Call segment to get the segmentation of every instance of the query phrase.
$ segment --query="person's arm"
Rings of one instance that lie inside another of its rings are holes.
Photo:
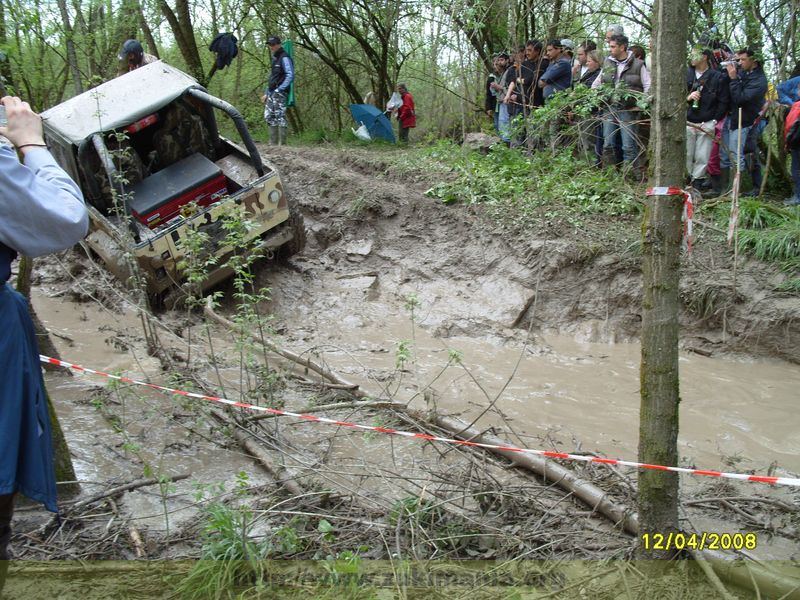
[[[554,77],[558,62],[550,64],[544,72],[539,78],[539,82],[538,83],[539,87],[545,87]]]
[[[502,101],[503,103],[508,104],[510,101],[516,86],[516,82],[512,80],[507,87],[505,96]]]
[[[282,65],[286,76],[280,86],[275,91],[283,93],[288,90],[291,84],[294,79],[294,70],[293,65],[291,59],[287,56],[283,56],[281,60],[282,60]]]
[[[23,156],[24,164],[20,163],[14,151],[8,146],[0,147],[0,241],[21,254],[34,257],[65,249],[80,241],[88,231],[88,215],[79,186],[57,165],[45,146],[40,117],[31,110],[28,104],[15,97],[5,97],[1,99],[7,110],[8,127],[0,127],[0,134],[6,136],[16,147]]]

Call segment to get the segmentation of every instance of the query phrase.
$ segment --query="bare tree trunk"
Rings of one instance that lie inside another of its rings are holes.
[[[548,29],[548,39],[552,39],[556,37],[558,33],[558,29],[560,25],[563,0],[555,0],[553,10],[553,19]]]
[[[682,197],[666,194],[647,198],[642,231],[643,263],[643,311],[641,365],[639,461],[648,464],[677,465],[678,457],[677,449],[679,392],[678,347],[679,280]],[[654,9],[654,69],[652,79],[655,99],[652,116],[653,130],[653,164],[652,185],[660,187],[681,187],[684,175],[685,153],[685,91],[682,78],[688,27],[688,0],[657,0]],[[678,530],[678,477],[676,473],[653,470],[640,470],[638,502],[640,534],[661,533]],[[647,553],[648,558],[669,558],[671,551]]]
[[[174,12],[166,0],[159,0],[159,6],[163,15],[167,20],[172,30],[178,47],[191,75],[195,77],[201,85],[206,86],[207,78],[203,70],[202,63],[195,40],[189,4],[187,0],[176,0]]]
[[[160,57],[157,45],[147,19],[144,13],[144,9],[140,1],[137,4],[137,9],[139,25],[142,30],[145,41],[149,52],[158,58]]]
[[[2,79],[0,82],[14,89],[14,84],[10,64],[6,55],[0,62],[0,76]],[[7,47],[8,41],[5,19],[5,6],[3,2],[0,2],[0,46]]]
[[[76,95],[84,91],[73,38],[73,30],[69,18],[69,14],[67,9],[66,0],[57,0],[58,5],[61,15],[65,33],[67,61],[74,80]]]

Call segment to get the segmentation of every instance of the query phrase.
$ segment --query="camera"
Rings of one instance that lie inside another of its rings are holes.
[[[5,127],[9,124],[8,123],[6,112],[6,109],[4,105],[0,104],[0,127]]]
[[[727,61],[722,61],[720,64],[721,67],[726,67],[730,65],[735,64],[735,61],[731,60],[725,60]]]

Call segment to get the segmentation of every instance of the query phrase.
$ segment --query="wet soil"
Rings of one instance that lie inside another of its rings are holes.
[[[262,264],[257,283],[271,287],[271,300],[263,304],[281,344],[332,367],[376,396],[457,415],[526,447],[635,458],[641,285],[637,256],[612,244],[604,245],[543,230],[520,233],[486,217],[479,207],[441,205],[423,194],[432,182],[420,174],[396,171],[374,154],[328,147],[261,149],[280,169],[288,191],[305,216],[309,243],[303,252],[287,261]],[[146,488],[117,497],[117,503],[96,506],[60,528],[43,532],[40,512],[22,511],[14,547],[22,558],[134,558],[142,554],[129,529],[137,529],[146,557],[198,557],[203,535],[196,489],[206,500],[216,494],[228,505],[249,501],[258,513],[255,534],[265,539],[290,524],[307,543],[277,555],[313,558],[365,545],[365,556],[382,559],[399,551],[417,557],[628,557],[635,541],[568,496],[484,454],[336,428],[274,419],[240,423],[309,494],[295,502],[232,441],[230,430],[210,420],[207,409],[152,393],[120,391],[97,379],[51,375],[50,384],[76,458],[79,479],[105,486],[142,477],[145,467],[173,475],[189,472],[193,476],[168,488]],[[800,302],[772,291],[782,275],[755,260],[739,264],[734,295],[729,252],[701,234],[693,260],[684,264],[681,453],[683,465],[796,476],[800,446],[793,405],[800,380],[795,364],[800,356]],[[196,325],[199,316],[178,312],[160,314],[161,359],[145,351],[140,321],[120,287],[77,252],[38,264],[34,303],[65,359],[147,380],[234,397],[239,390],[295,411],[344,402],[342,409],[323,412],[340,420],[428,432],[431,428],[398,412],[350,407],[347,391],[320,384],[312,375],[271,357],[281,377],[267,381],[236,366],[239,347],[224,330],[212,325],[208,336]],[[796,490],[732,482],[683,478],[684,523],[697,529],[759,532],[758,558],[797,559],[800,496]],[[625,506],[635,507],[635,472],[571,464]],[[443,508],[398,513],[410,499]],[[234,313],[231,288],[223,286],[222,314]],[[319,514],[334,522],[336,536],[322,534]],[[405,362],[397,363],[402,339],[409,349]]]

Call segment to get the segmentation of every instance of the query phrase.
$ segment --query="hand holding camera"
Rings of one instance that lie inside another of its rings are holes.
[[[27,102],[23,102],[18,97],[4,96],[0,101],[5,113],[6,123],[0,125],[0,134],[4,135],[16,148],[24,152],[33,147],[45,147],[41,117],[32,110]]]

